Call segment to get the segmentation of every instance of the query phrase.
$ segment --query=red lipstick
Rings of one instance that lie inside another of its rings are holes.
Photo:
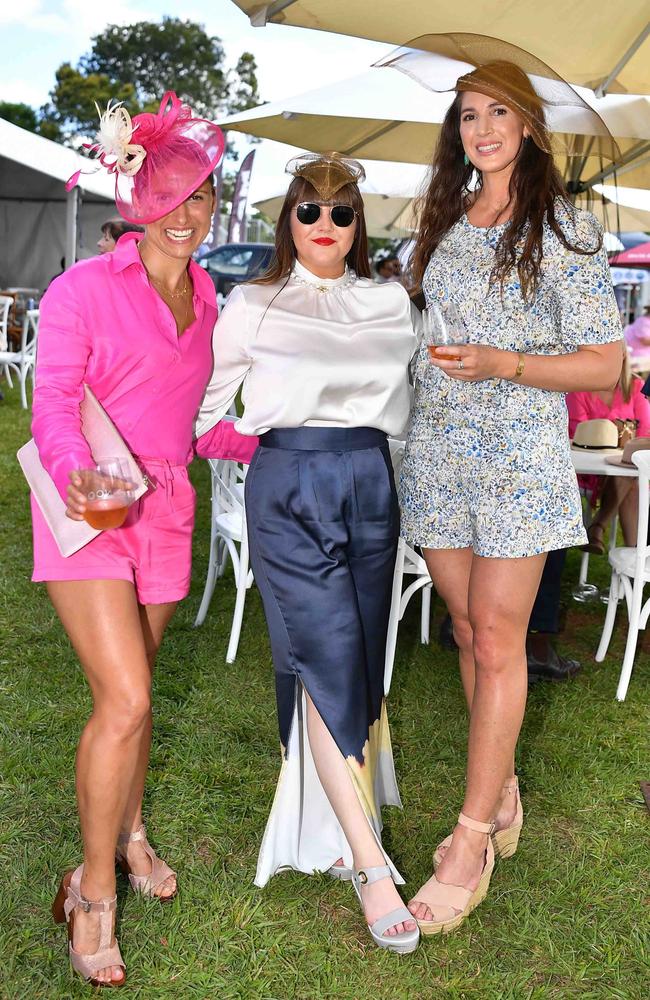
[[[317,244],[323,246],[329,246],[334,244],[335,242],[333,239],[324,237],[323,238],[319,238],[312,240]]]

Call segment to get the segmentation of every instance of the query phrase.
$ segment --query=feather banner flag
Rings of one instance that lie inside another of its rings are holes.
[[[237,176],[233,198],[228,233],[228,242],[243,243],[246,233],[246,222],[245,215],[252,171],[255,154],[255,149],[247,154],[242,163]]]

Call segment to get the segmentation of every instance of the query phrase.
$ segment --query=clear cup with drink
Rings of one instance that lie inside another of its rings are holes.
[[[117,458],[109,458],[99,462],[92,468],[79,470],[81,485],[77,488],[85,495],[87,507],[83,518],[94,528],[104,530],[118,528],[124,523],[130,506],[135,499],[134,484],[129,478],[129,468],[125,460]]]
[[[431,360],[444,359],[460,360],[460,356],[454,351],[454,347],[469,344],[469,335],[457,305],[452,300],[448,300],[441,306],[433,302],[422,312],[423,321],[424,341],[427,346]],[[436,353],[436,348],[445,348],[443,352]]]

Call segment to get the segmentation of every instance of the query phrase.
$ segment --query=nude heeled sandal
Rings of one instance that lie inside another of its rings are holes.
[[[441,882],[433,874],[435,899],[430,901],[415,897],[413,901],[427,906],[434,915],[434,920],[417,920],[421,934],[430,935],[448,933],[461,925],[464,920],[483,900],[487,893],[494,868],[495,858],[491,835],[494,831],[494,825],[476,821],[466,816],[461,812],[458,818],[458,824],[476,832],[488,835],[484,866],[477,888],[473,891],[465,887]]]
[[[137,830],[129,834],[119,834],[116,850],[116,860],[124,874],[128,876],[129,881],[133,889],[152,899],[156,899],[163,903],[171,902],[177,894],[177,890],[173,893],[163,896],[156,895],[155,890],[168,878],[172,876],[176,877],[176,873],[161,859],[157,857],[147,839],[145,825],[141,824]],[[151,863],[151,871],[143,876],[134,874],[127,860],[126,853],[126,844],[142,840],[144,849]]]
[[[503,859],[511,857],[516,852],[523,824],[523,809],[519,792],[518,779],[515,775],[514,777],[506,781],[503,786],[503,791],[509,794],[513,792],[516,796],[516,810],[515,817],[511,825],[501,830],[496,830],[491,836],[495,856]],[[451,835],[438,845],[433,857],[434,872],[439,867],[443,857],[442,849],[447,850],[451,842]]]
[[[119,981],[101,981],[96,978],[98,971],[114,966],[120,966],[124,971],[125,965],[114,935],[113,918],[116,908],[116,896],[95,901],[89,901],[83,897],[80,886],[83,869],[82,864],[74,872],[68,871],[64,875],[52,906],[52,914],[56,923],[67,922],[70,961],[73,969],[88,982],[97,987],[122,987],[126,982],[126,975]],[[74,912],[77,907],[87,913],[94,912],[99,914],[100,932],[100,940],[97,950],[93,953],[88,954],[77,952],[73,946]]]
[[[400,954],[407,954],[413,952],[417,947],[419,940],[419,931],[417,927],[413,930],[390,936],[384,936],[384,932],[397,924],[415,920],[413,916],[404,905],[394,909],[367,926],[373,940],[378,947]],[[360,889],[361,885],[371,884],[384,878],[392,878],[392,872],[388,865],[365,867],[357,871],[352,871],[352,883],[363,911],[363,903]]]

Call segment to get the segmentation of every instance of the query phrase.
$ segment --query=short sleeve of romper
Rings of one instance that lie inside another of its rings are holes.
[[[481,557],[516,558],[584,543],[585,538],[579,492],[570,454],[564,394],[499,379],[470,383],[455,381],[431,365],[424,346],[415,363],[415,399],[407,439],[399,486],[403,536],[413,544],[436,549],[470,547]],[[427,267],[422,286],[428,305],[453,300],[459,309],[468,332],[468,341],[529,354],[573,353],[579,346],[620,340],[623,335],[599,225],[591,214],[574,210],[560,200],[556,204],[556,220],[571,250],[545,221],[541,277],[533,301],[524,302],[517,273],[512,271],[502,286],[490,280],[497,246],[505,227],[477,228],[463,215],[438,246]]]

